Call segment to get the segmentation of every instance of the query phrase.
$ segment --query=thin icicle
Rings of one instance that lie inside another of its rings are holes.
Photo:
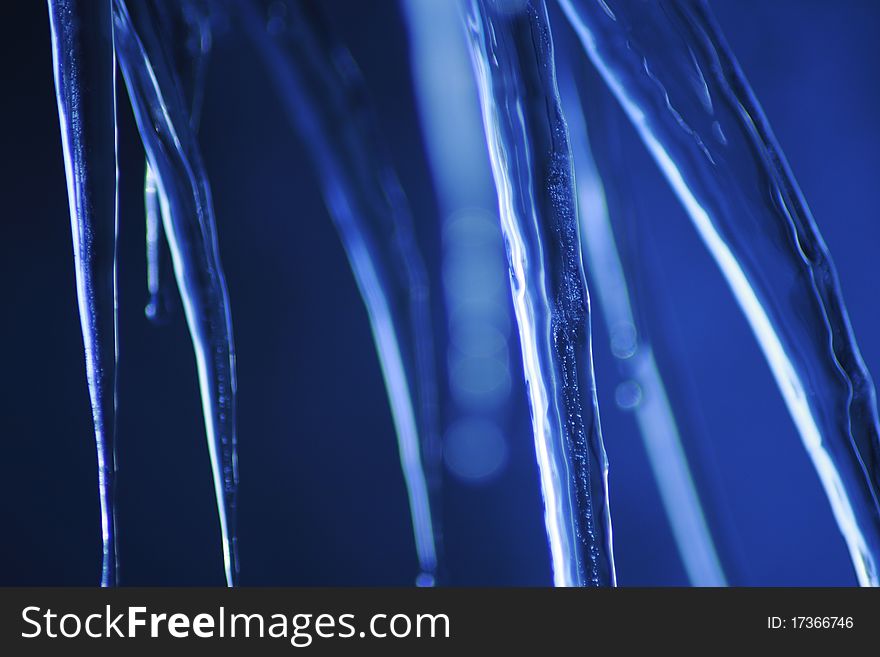
[[[110,0],[49,0],[54,72],[72,227],[77,293],[97,451],[103,553],[101,586],[115,586],[119,578],[116,548],[115,491],[116,377],[117,362],[116,289],[117,188],[115,102],[115,65]]]
[[[236,508],[238,480],[236,447],[235,400],[236,389],[235,361],[228,296],[220,262],[210,190],[190,119],[190,112],[175,81],[174,67],[165,42],[156,27],[155,5],[136,3],[131,5],[132,13],[122,0],[114,0],[114,16],[116,47],[139,129],[151,168],[156,172],[160,196],[168,201],[168,211],[163,214],[164,227],[169,243],[174,269],[195,351],[209,451],[212,465],[221,531],[227,584],[237,584]]]
[[[556,585],[565,586],[615,585],[607,479],[607,460],[601,435],[590,344],[590,305],[582,264],[572,159],[568,134],[557,91],[552,42],[545,3],[540,0],[498,3],[490,0],[469,0],[466,19],[499,201],[503,233],[507,244],[514,305],[517,317],[545,507],[545,518]]]
[[[151,321],[158,324],[164,320],[167,311],[163,294],[161,273],[165,250],[163,246],[162,219],[162,201],[159,194],[159,184],[155,174],[147,162],[145,172],[144,191],[147,284],[148,301],[145,307],[145,315]]]
[[[438,443],[436,382],[427,275],[415,237],[408,202],[382,146],[366,93],[365,84],[348,50],[335,40],[316,12],[292,1],[243,0],[235,4],[247,32],[271,74],[289,116],[317,168],[326,205],[335,224],[367,309],[397,432],[401,462],[408,490],[416,547],[422,572],[417,579],[418,585],[433,585],[436,576],[439,535],[440,450]]]

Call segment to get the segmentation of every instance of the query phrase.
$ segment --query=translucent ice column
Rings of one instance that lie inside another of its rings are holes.
[[[338,231],[368,313],[395,424],[402,467],[407,487],[417,552],[421,568],[416,584],[433,585],[438,565],[440,469],[434,344],[427,275],[415,236],[408,202],[381,142],[362,76],[347,49],[335,39],[316,7],[293,1],[239,0],[233,3],[249,36],[266,65],[293,124],[306,147],[319,176],[326,205]]]
[[[545,515],[555,582],[558,586],[609,585],[615,584],[607,481],[607,460],[601,435],[590,344],[590,306],[582,264],[572,159],[568,134],[556,86],[553,46],[545,4],[539,0],[467,0],[465,17],[477,79],[508,256],[514,306],[517,317],[545,508]]]
[[[234,347],[227,289],[219,257],[211,193],[190,119],[190,110],[177,85],[168,42],[158,28],[157,4],[137,2],[127,5],[121,0],[113,0],[116,48],[150,167],[155,172],[160,196],[169,206],[162,214],[178,285],[195,352],[205,424],[218,508],[227,584],[237,584],[236,510],[238,481],[236,447],[235,401],[236,389]]]
[[[55,82],[65,166],[73,241],[77,294],[84,345],[87,376],[97,450],[103,555],[101,586],[113,586],[117,584],[116,528],[114,499],[115,483],[116,383],[117,356],[116,289],[117,188],[115,97],[115,64],[110,0],[48,0]]]

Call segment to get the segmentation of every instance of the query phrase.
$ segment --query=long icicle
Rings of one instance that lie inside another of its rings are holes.
[[[341,239],[367,309],[397,433],[401,463],[407,487],[417,552],[421,571],[416,582],[427,587],[435,583],[439,546],[440,451],[438,441],[436,378],[427,275],[415,236],[408,202],[381,144],[362,78],[350,54],[321,23],[320,16],[294,2],[243,1],[235,3],[244,26],[273,79],[290,118],[317,168],[325,201]]]
[[[607,479],[607,460],[601,435],[590,344],[590,304],[584,276],[578,226],[573,165],[567,129],[556,86],[552,41],[545,3],[540,0],[500,3],[489,0],[467,0],[466,21],[477,79],[510,266],[513,300],[519,328],[540,472],[555,584],[561,586],[615,585]]]
[[[116,267],[117,218],[117,183],[115,93],[115,65],[110,0],[48,0],[55,82],[68,192],[76,274],[76,285],[97,451],[103,553],[101,586],[115,586],[118,581],[115,506],[115,472],[117,334]]]
[[[161,198],[168,199],[168,211],[163,213],[164,228],[169,242],[174,269],[195,351],[208,444],[215,484],[227,584],[234,587],[238,580],[236,509],[238,480],[236,446],[235,403],[236,386],[234,348],[227,290],[220,262],[210,190],[190,118],[190,112],[175,83],[173,68],[161,36],[156,30],[155,7],[145,3],[132,4],[132,14],[122,0],[113,0],[116,47],[139,129],[151,168],[156,172]]]
[[[647,3],[628,0],[559,0],[590,58],[614,93],[686,209],[751,325],[820,479],[862,585],[880,585],[880,447],[875,389],[857,346],[843,301],[836,268],[762,111],[704,2],[694,0]]]

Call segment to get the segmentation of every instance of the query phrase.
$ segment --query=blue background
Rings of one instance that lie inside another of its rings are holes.
[[[248,585],[409,585],[417,570],[392,424],[363,306],[302,148],[290,130],[258,61],[237,34],[219,35],[212,54],[201,138],[214,193],[222,255],[230,290],[239,370],[242,583]],[[52,77],[47,11],[41,2],[10,6],[0,28],[5,63],[2,117],[5,157],[0,253],[3,286],[0,495],[0,584],[95,584],[99,573],[99,523],[94,451],[75,296],[67,203]],[[702,466],[697,477],[711,500],[713,526],[725,540],[723,555],[733,583],[756,585],[842,585],[856,582],[825,498],[749,329],[676,200],[627,127],[633,176],[640,182],[638,204],[654,216],[645,226],[646,268],[657,276],[643,293],[664,326],[659,352],[691,439],[687,448]],[[876,310],[880,149],[880,84],[880,4],[867,0],[716,0],[712,6],[786,153],[836,262],[855,331],[869,369],[880,369],[880,312]],[[143,155],[126,98],[120,95],[120,313],[119,518],[123,584],[223,584],[218,532],[191,347],[178,302],[171,322],[156,329],[144,319]],[[550,577],[535,461],[521,383],[515,384],[507,466],[499,478],[477,488],[448,477],[443,499],[449,583],[459,585],[550,584]],[[440,310],[438,216],[412,91],[404,24],[394,2],[331,1],[327,10],[365,73],[392,155],[414,210]],[[616,556],[621,585],[687,584],[632,418],[612,404],[617,375],[600,321],[594,321],[597,380],[611,474]]]

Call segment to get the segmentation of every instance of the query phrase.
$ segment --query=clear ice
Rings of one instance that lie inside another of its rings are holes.
[[[416,582],[421,586],[434,585],[438,566],[439,532],[440,455],[434,345],[427,275],[413,229],[413,221],[406,197],[384,151],[368,100],[367,88],[350,53],[334,36],[315,8],[293,1],[238,0],[234,4],[250,39],[267,67],[291,121],[319,173],[324,201],[336,226],[363,299],[366,306],[394,420],[402,468],[407,488],[417,553],[421,570]]]
[[[118,574],[116,541],[115,478],[117,332],[116,270],[117,210],[117,186],[114,43],[109,0],[48,0],[55,82],[70,209],[78,304],[85,351],[85,361],[96,443],[103,554],[101,576],[101,586],[116,586]]]
[[[159,4],[132,3],[130,7],[120,0],[113,3],[116,48],[151,170],[156,174],[160,200],[168,205],[162,216],[171,254],[174,270],[195,352],[208,445],[214,479],[227,584],[233,587],[237,582],[239,573],[236,539],[236,514],[238,479],[235,414],[235,357],[228,295],[219,256],[211,194],[191,120],[191,111],[180,90],[170,45],[159,30]]]
[[[518,323],[545,508],[545,520],[550,546],[555,584],[561,586],[599,586],[615,584],[607,478],[608,466],[601,433],[590,346],[590,305],[583,268],[569,136],[557,91],[552,38],[544,2],[494,2],[490,0],[471,0],[465,18],[470,39],[508,255],[513,301]]]

